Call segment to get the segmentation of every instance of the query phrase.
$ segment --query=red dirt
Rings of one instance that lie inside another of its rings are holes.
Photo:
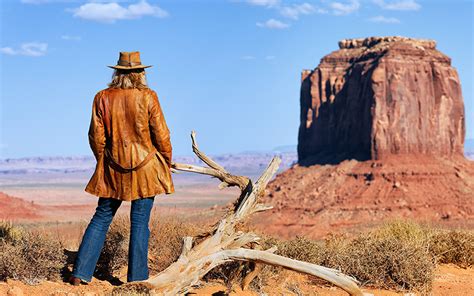
[[[44,206],[38,205],[32,202],[28,202],[20,198],[14,197],[1,192],[0,193],[0,220],[22,221],[27,220],[31,221],[41,219],[43,215],[40,213],[44,210]]]
[[[258,214],[253,220],[253,225],[265,233],[287,238],[303,235],[319,239],[330,233],[345,230],[367,228],[391,219],[410,219],[420,222],[428,222],[440,225],[470,227],[474,225],[474,162],[461,158],[444,159],[425,156],[395,156],[383,161],[345,161],[337,165],[316,165],[308,167],[295,166],[277,176],[268,186],[268,194],[264,197],[266,203],[274,206],[273,210]]]
[[[66,283],[45,281],[37,285],[29,285],[16,280],[7,280],[7,282],[0,282],[0,295],[8,295],[9,291],[13,295],[28,295],[32,296],[53,295],[86,295],[90,296],[99,295],[109,295],[114,286],[107,281],[103,281],[93,278],[92,282],[86,285],[74,286]],[[347,295],[347,293],[335,287],[325,287],[312,284],[306,276],[288,271],[283,274],[261,289],[268,295],[325,295],[342,296]],[[472,279],[474,276],[474,268],[463,269],[453,265],[442,265],[437,268],[433,285],[432,295],[443,296],[467,296],[471,294],[474,289],[474,283]],[[207,283],[202,287],[191,291],[190,295],[224,295],[227,290],[225,286],[220,283]],[[414,294],[399,293],[392,291],[368,288],[364,288],[363,292],[373,295],[382,296],[409,295],[420,295]],[[243,291],[235,285],[229,295],[247,296],[263,294],[253,291]]]

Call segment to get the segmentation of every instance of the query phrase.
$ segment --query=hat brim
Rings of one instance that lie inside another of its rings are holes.
[[[146,65],[129,66],[122,66],[118,65],[110,66],[111,65],[107,66],[114,69],[127,70],[138,69],[142,69],[152,67],[151,65],[145,66]]]

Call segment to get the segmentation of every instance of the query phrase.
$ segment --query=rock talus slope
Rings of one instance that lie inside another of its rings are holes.
[[[301,113],[298,146],[298,164],[280,174],[270,183],[265,201],[275,207],[271,212],[260,214],[254,221],[256,226],[267,232],[286,237],[301,235],[317,237],[346,228],[365,228],[389,219],[410,219],[455,225],[474,225],[474,162],[466,160],[463,155],[465,128],[464,108],[459,78],[448,57],[437,50],[435,41],[396,37],[370,37],[372,38],[343,40],[339,42],[340,49],[322,58],[318,67],[311,71],[303,71],[300,97]]]

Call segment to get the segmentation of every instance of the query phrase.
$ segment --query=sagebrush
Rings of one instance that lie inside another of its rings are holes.
[[[436,263],[451,263],[463,267],[472,267],[474,258],[474,233],[466,230],[446,230],[423,226],[413,222],[401,221],[392,221],[373,230],[351,237],[343,235],[332,235],[323,241],[312,240],[302,237],[284,241],[273,238],[265,238],[263,242],[264,249],[275,244],[278,248],[278,254],[299,260],[338,269],[360,281],[363,286],[368,286],[403,291],[417,291],[427,295],[431,289]],[[254,288],[259,289],[267,284],[269,279],[273,279],[278,276],[279,269],[271,267],[265,267],[254,282]],[[317,284],[322,282],[317,279],[313,279]]]
[[[150,218],[149,259],[149,268],[150,274],[155,274],[163,270],[172,263],[177,260],[181,251],[183,237],[198,235],[201,229],[195,225],[190,223],[186,223],[174,217],[166,216],[165,217],[154,215]],[[119,275],[118,272],[122,271],[127,266],[128,260],[128,253],[130,224],[128,217],[119,215],[115,217],[109,229],[97,266],[96,273],[101,274]]]
[[[0,222],[0,280],[13,279],[17,279],[29,284],[35,284],[44,280],[59,281],[61,278],[61,270],[66,264],[66,255],[64,255],[63,247],[60,241],[46,234],[27,231],[22,228],[14,226],[8,222]]]
[[[284,241],[273,237],[263,237],[261,247],[265,249],[275,245],[277,249],[276,253],[290,258],[338,269],[360,281],[363,286],[368,286],[403,291],[418,291],[424,294],[431,290],[434,270],[437,263],[451,263],[465,268],[474,266],[474,232],[465,230],[446,230],[423,226],[411,222],[395,221],[352,237],[341,235],[333,235],[322,241],[314,240],[302,237]],[[32,232],[3,221],[0,225],[0,280],[17,279],[32,284],[45,280],[61,281],[61,271],[67,265],[65,251],[58,239],[41,232]],[[149,266],[151,275],[156,274],[164,269],[177,259],[181,251],[183,236],[195,236],[205,232],[204,226],[186,222],[175,217],[155,216],[150,219]],[[110,228],[94,275],[112,275],[119,276],[127,267],[129,236],[129,222],[127,216],[116,216]],[[232,285],[238,283],[249,270],[247,265],[235,262],[215,268],[205,279],[222,280],[231,289]],[[279,268],[264,266],[252,284],[254,289],[262,291],[271,279],[275,280],[284,275]],[[310,278],[313,283],[322,284],[321,280]]]

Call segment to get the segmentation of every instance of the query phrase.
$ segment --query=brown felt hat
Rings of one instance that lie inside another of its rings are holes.
[[[147,68],[152,66],[146,66],[141,64],[140,55],[141,54],[137,51],[133,52],[120,52],[119,57],[119,59],[116,66],[107,66],[114,69],[121,69],[125,70]]]

